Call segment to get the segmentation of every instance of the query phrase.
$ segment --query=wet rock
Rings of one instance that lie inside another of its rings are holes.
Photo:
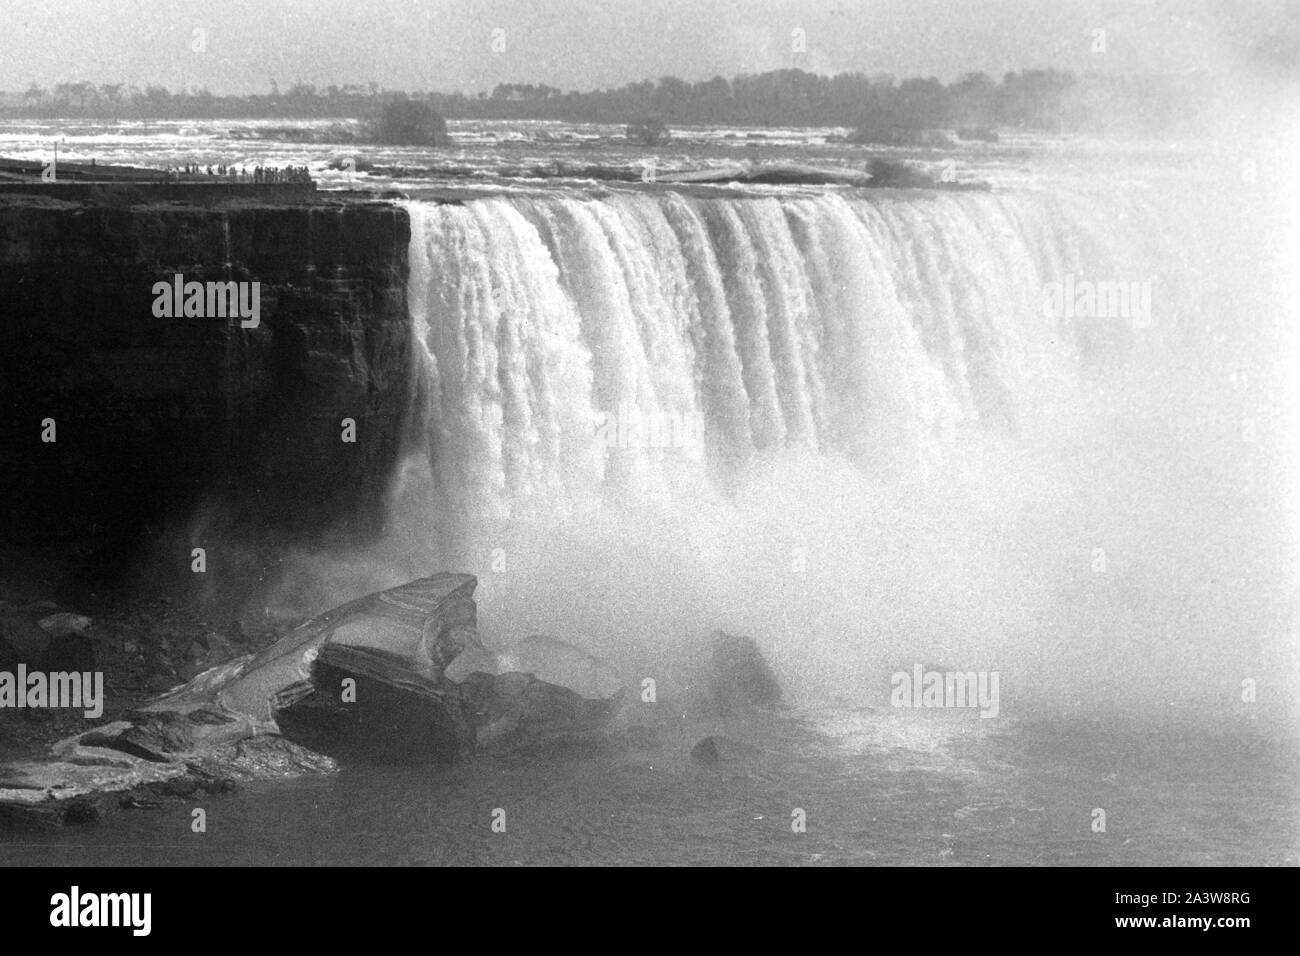
[[[438,697],[451,704],[443,676],[444,667],[469,645],[478,643],[473,593],[477,579],[467,574],[438,574],[357,599],[311,619],[259,654],[239,657],[210,669],[149,706],[147,710],[185,712],[197,708],[220,709],[261,723],[274,733],[274,715],[316,692],[314,673],[319,662],[352,677],[367,677],[401,690]]]
[[[568,689],[584,699],[595,700],[611,700],[620,691],[620,679],[607,663],[566,642],[536,634],[520,641],[500,653],[488,652],[479,645],[470,648],[450,663],[446,673],[449,680],[458,681],[473,673],[500,674],[528,674],[543,682]]]
[[[207,653],[206,657],[209,665],[223,663],[239,655],[241,652],[235,645],[220,634],[213,632],[204,637]]]
[[[254,780],[287,779],[310,775],[321,775],[337,772],[338,766],[332,758],[312,751],[286,738],[275,735],[261,735],[234,743],[188,763],[189,769],[204,778],[204,788],[209,789],[215,784],[218,791],[234,782]],[[166,785],[172,788],[189,784],[190,778],[181,778]]]
[[[694,761],[703,765],[713,767],[726,763],[750,760],[758,756],[760,752],[756,747],[723,735],[712,735],[701,740],[691,749],[691,756]]]
[[[129,792],[120,798],[119,806],[123,809],[140,809],[149,810],[161,808],[163,804],[160,800],[144,797],[132,792]]]
[[[709,685],[710,696],[725,712],[746,707],[776,705],[781,699],[780,685],[752,638],[716,631],[711,638],[711,671]]]
[[[54,744],[50,760],[16,762],[0,768],[0,807],[31,810],[39,814],[55,811],[59,805],[74,800],[93,802],[107,795],[118,796],[138,787],[167,780],[185,773],[184,764],[177,762],[159,762],[109,747],[84,743],[77,737]],[[115,725],[119,731],[130,725]]]
[[[124,720],[53,744],[50,760],[13,763],[0,768],[0,821],[28,824],[91,822],[110,809],[156,809],[164,798],[187,797],[197,792],[220,793],[231,791],[239,781],[289,778],[337,771],[335,761],[276,735],[257,735],[207,747],[200,726],[206,721],[202,715],[187,715],[145,729]],[[179,747],[196,747],[190,752]]]
[[[86,616],[67,612],[58,612],[41,618],[38,623],[43,630],[55,638],[64,638],[76,635],[82,635],[92,625],[92,619]]]
[[[150,691],[159,693],[168,691],[172,689],[176,686],[176,679],[174,675],[159,673],[150,675],[145,679],[145,688]]]
[[[91,824],[99,820],[103,813],[100,800],[94,797],[70,797],[60,801],[51,801],[40,804],[25,804],[9,802],[0,802],[0,827],[11,831],[52,829],[64,826]]]
[[[22,663],[33,669],[47,671],[87,671],[95,669],[95,645],[83,632],[91,620],[83,616],[63,613],[51,615],[45,613],[46,607],[17,608],[11,605],[2,605],[0,609],[0,664],[6,667]]]
[[[175,778],[157,785],[157,792],[170,797],[188,797],[199,791],[199,781],[194,777],[186,775]]]
[[[610,719],[621,690],[619,678],[605,662],[568,643],[535,634],[496,654],[478,646],[468,648],[447,666],[446,678],[461,685],[470,707],[478,745],[487,745],[509,740],[531,740],[584,736],[601,729]]]
[[[355,674],[324,661],[318,661],[313,671],[314,692],[278,713],[276,720],[283,734],[312,750],[328,753],[336,758],[363,763],[391,763],[452,762],[472,750],[475,736],[461,702],[428,685],[400,688],[375,678]]]
[[[212,667],[225,662],[239,655],[239,651],[228,641],[215,632],[191,641],[186,651],[184,663],[177,669],[177,675],[184,680],[190,680]]]
[[[712,736],[699,741],[692,749],[691,754],[692,759],[699,763],[709,766],[714,766],[718,764],[721,758],[716,742]]]
[[[467,699],[472,701],[477,744],[484,746],[510,741],[529,743],[586,736],[598,731],[611,718],[612,704],[611,700],[586,698],[567,688],[543,681],[529,674],[515,672],[497,675],[475,674],[465,684]]]

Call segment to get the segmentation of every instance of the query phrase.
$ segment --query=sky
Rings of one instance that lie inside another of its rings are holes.
[[[1294,59],[1300,2],[1280,0],[459,0],[0,0],[0,90],[78,81],[211,89],[214,93],[265,92],[271,85],[375,83],[390,89],[478,92],[504,82],[544,83],[566,90],[591,90],[672,74],[691,81],[795,66],[821,74],[849,71],[952,79],[972,70],[999,76],[1008,71],[1039,67],[1106,72],[1231,71],[1256,61],[1261,44]]]

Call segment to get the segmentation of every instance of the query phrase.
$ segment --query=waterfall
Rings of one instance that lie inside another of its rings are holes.
[[[1286,523],[1276,519],[1285,452],[1273,432],[1243,444],[1241,419],[1252,413],[1237,370],[1270,368],[1276,303],[1270,296],[1269,231],[1224,230],[1229,218],[1195,207],[1196,184],[1125,190],[1080,179],[992,192],[786,190],[720,195],[669,189],[511,191],[453,202],[412,201],[409,296],[416,371],[405,446],[383,538],[364,554],[302,555],[285,580],[318,603],[447,569],[477,574],[480,636],[493,649],[545,633],[643,676],[666,676],[680,650],[716,628],[752,635],[796,698],[870,700],[903,663],[1013,673],[1016,704],[1054,711],[1097,704],[1163,715],[1173,700],[1215,708],[1204,662],[1242,674],[1287,672],[1285,613],[1293,597]],[[1095,307],[1100,289],[1147,283],[1142,315],[1117,316]],[[1248,560],[1251,588],[1224,569]],[[1235,248],[1242,267],[1229,274],[1219,260]],[[1151,693],[1150,660],[1160,660],[1160,693]]]
[[[700,482],[725,482],[759,458],[781,449],[841,455],[865,469],[924,468],[965,428],[1016,430],[1048,390],[1068,389],[1077,370],[1079,345],[1071,325],[1044,319],[1043,288],[1065,273],[1104,270],[1106,252],[1081,206],[1043,195],[950,194],[915,197],[838,194],[700,198],[669,192],[629,192],[595,199],[572,193],[501,195],[452,204],[412,201],[410,306],[421,359],[420,421],[438,495],[450,510],[489,525],[539,513],[563,514],[614,494],[640,499],[685,494]]]

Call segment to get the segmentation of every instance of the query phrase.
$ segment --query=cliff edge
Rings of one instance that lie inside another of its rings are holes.
[[[341,528],[362,538],[379,530],[384,487],[396,457],[411,384],[411,343],[406,304],[408,214],[398,205],[342,194],[231,191],[179,187],[107,186],[0,194],[0,517],[0,539],[22,544],[86,539],[129,547],[193,517],[199,505],[216,505],[225,522],[309,537]],[[177,283],[177,278],[257,295],[257,320],[160,306],[160,283]],[[355,426],[348,442],[345,418]]]

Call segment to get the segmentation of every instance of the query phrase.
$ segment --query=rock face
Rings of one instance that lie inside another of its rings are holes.
[[[90,537],[127,545],[152,536],[169,521],[185,520],[200,501],[217,501],[228,520],[307,536],[339,524],[355,529],[378,527],[384,482],[397,455],[411,381],[410,333],[405,298],[409,220],[403,207],[385,203],[306,196],[300,201],[221,200],[213,190],[185,202],[152,202],[149,187],[106,187],[79,201],[0,194],[0,402],[6,410],[0,430],[6,465],[0,472],[0,533],[11,540]],[[188,281],[260,282],[260,325],[244,329],[237,318],[154,317],[154,285],[179,273]],[[356,421],[356,443],[342,441],[343,418]],[[53,441],[44,441],[47,420],[54,420]]]

